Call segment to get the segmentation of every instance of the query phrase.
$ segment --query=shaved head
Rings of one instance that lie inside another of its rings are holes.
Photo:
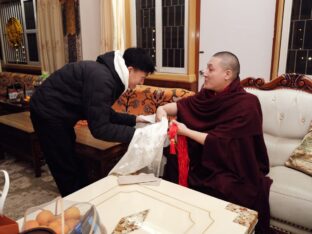
[[[232,79],[234,79],[238,77],[240,72],[240,64],[238,59],[237,56],[230,52],[226,51],[221,51],[223,52],[219,52],[213,55],[213,57],[216,57],[221,59],[220,65],[225,69],[223,70],[231,70],[233,73]]]

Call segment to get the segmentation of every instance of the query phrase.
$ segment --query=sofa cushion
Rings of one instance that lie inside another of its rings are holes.
[[[273,183],[270,190],[270,204],[271,216],[280,219],[303,226],[312,229],[312,195],[311,191],[312,185],[312,177],[300,172],[284,166],[277,166],[275,167],[271,167],[269,175],[273,180]]]
[[[289,157],[293,151],[300,143],[309,128],[310,123],[312,119],[312,110],[307,106],[310,106],[312,102],[312,95],[303,91],[283,88],[272,90],[260,90],[253,88],[245,87],[245,90],[257,96],[261,104],[263,115],[263,128],[265,140],[267,147],[271,166],[284,165],[285,162]]]
[[[311,176],[312,176],[312,125],[311,127],[299,146],[295,149],[290,157],[285,163],[286,166],[290,167],[303,172]]]
[[[139,114],[147,115],[154,114],[159,106],[172,102],[174,102],[180,99],[194,94],[194,92],[187,90],[179,88],[164,88],[151,86],[141,85],[137,85],[135,89],[126,91],[114,104],[113,107],[114,111],[130,113],[136,115],[141,115]]]
[[[144,85],[137,85],[135,89],[131,90],[128,90],[120,96],[118,100],[113,104],[112,108],[117,112],[127,113],[135,115],[149,115],[154,114],[159,106],[169,103],[174,102],[182,98],[190,96],[196,94],[193,92],[185,89],[179,88],[166,88]],[[82,126],[88,125],[87,121],[83,120],[78,122],[77,125],[84,125]]]
[[[301,140],[302,139],[293,138],[295,139],[289,138],[280,137],[269,135],[271,134],[264,133],[264,138],[268,153],[270,162],[270,166],[279,166],[284,165],[285,162],[289,157],[296,147],[300,144]]]

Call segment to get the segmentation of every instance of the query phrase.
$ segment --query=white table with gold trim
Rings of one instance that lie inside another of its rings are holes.
[[[95,205],[100,217],[101,221],[107,229],[107,234],[112,232],[121,218],[149,209],[149,212],[144,222],[144,230],[139,229],[131,233],[192,233],[197,234],[201,233],[210,234],[221,234],[232,233],[230,234],[252,233],[257,222],[257,212],[227,202],[164,180],[162,179],[159,186],[138,184],[120,186],[117,181],[117,177],[113,176],[108,176],[64,198],[67,200],[79,202],[89,202]],[[19,220],[20,227],[23,220]]]

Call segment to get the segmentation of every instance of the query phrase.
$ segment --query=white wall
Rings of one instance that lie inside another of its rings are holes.
[[[241,64],[241,79],[249,76],[258,77],[262,77],[269,81],[270,75],[273,37],[274,29],[275,5],[276,0],[201,0],[201,30],[200,49],[206,52],[200,55],[200,69],[204,68],[209,58],[216,52],[223,50],[228,50],[233,52],[239,57]],[[82,35],[82,51],[84,60],[95,60],[100,52],[100,0],[80,0],[81,31]]]
[[[270,80],[270,75],[272,52],[272,47],[274,32],[275,8],[276,1],[270,0],[201,0],[200,49],[206,53],[200,55],[200,69],[203,69],[212,55],[217,52],[227,50],[232,52],[238,56],[241,64],[241,78],[245,78],[249,76],[266,78],[266,80]]]
[[[80,0],[80,11],[81,25],[82,47],[82,56],[83,60],[95,60],[100,53],[100,0]]]

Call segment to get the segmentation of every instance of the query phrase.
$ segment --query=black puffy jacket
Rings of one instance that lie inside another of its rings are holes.
[[[115,112],[111,107],[122,93],[125,87],[114,68],[114,52],[110,52],[97,57],[97,62],[91,61],[83,61],[75,63],[70,63],[51,74],[41,86],[37,88],[31,99],[30,105],[30,109],[43,119],[49,121],[55,121],[63,123],[69,126],[74,126],[77,121],[83,119],[87,119],[90,130],[94,137],[102,140],[122,142],[130,142],[135,131],[134,127],[136,116]]]

